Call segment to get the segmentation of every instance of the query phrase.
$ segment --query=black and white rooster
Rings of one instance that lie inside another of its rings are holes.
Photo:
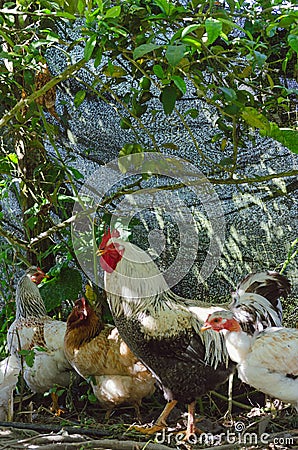
[[[101,266],[105,272],[104,283],[108,301],[115,323],[123,339],[135,354],[152,373],[157,380],[168,402],[164,410],[151,429],[142,429],[147,433],[153,433],[166,426],[166,420],[170,412],[178,401],[188,405],[188,419],[186,438],[195,432],[195,400],[224,382],[235,369],[235,364],[229,359],[224,340],[220,333],[209,331],[200,334],[200,330],[210,313],[224,309],[231,309],[246,331],[253,332],[271,326],[281,326],[281,305],[279,301],[280,296],[286,297],[290,290],[290,284],[285,277],[275,272],[265,272],[248,275],[239,285],[233,296],[233,303],[213,306],[205,302],[182,298],[171,291],[159,269],[148,254],[138,247],[119,238],[119,231],[106,232],[101,241],[98,252]]]

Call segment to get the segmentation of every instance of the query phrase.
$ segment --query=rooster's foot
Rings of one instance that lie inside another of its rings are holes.
[[[155,424],[151,426],[141,425],[133,425],[129,427],[128,431],[133,430],[138,432],[142,434],[152,435],[157,433],[161,431],[166,428],[166,425]]]

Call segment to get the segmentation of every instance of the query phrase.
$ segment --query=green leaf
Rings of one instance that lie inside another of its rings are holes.
[[[121,12],[121,6],[114,6],[108,10],[105,15],[106,18],[114,18],[119,17],[119,16]]]
[[[67,12],[56,11],[55,14],[55,16],[65,18],[71,20],[77,20],[76,16],[74,16],[74,15]],[[52,11],[49,11],[49,14],[52,14]]]
[[[101,13],[103,12],[103,1],[101,0],[96,0],[96,2],[98,6]]]
[[[89,61],[91,57],[96,44],[97,36],[96,34],[93,34],[88,40],[86,43],[84,51],[84,56],[87,61]]]
[[[212,44],[220,35],[222,31],[222,22],[216,19],[211,18],[207,18],[205,22],[205,25],[208,39],[207,44]]]
[[[272,122],[270,122],[270,126],[269,130],[264,130],[261,134],[274,139],[281,143],[282,145],[286,147],[291,151],[296,154],[298,154],[298,131],[290,129],[284,128],[279,128],[277,124]]]
[[[67,168],[72,172],[76,180],[84,178],[84,175],[80,172],[76,168],[68,166]],[[74,197],[70,197],[73,199],[74,199]]]
[[[254,53],[255,58],[256,62],[259,67],[263,67],[267,58],[267,55],[264,54],[260,52],[255,50],[253,53]]]
[[[78,0],[77,7],[78,11],[80,15],[83,15],[86,5],[86,4],[85,0]]]
[[[160,48],[160,45],[152,44],[148,43],[150,44],[143,44],[135,48],[134,52],[133,53],[133,59],[135,60],[140,58],[146,54],[149,53],[154,50]]]
[[[94,403],[98,402],[98,400],[96,396],[95,397],[94,393],[90,392],[88,394],[88,401],[89,399],[90,403]]]
[[[182,39],[184,37],[193,31],[201,27],[201,25],[197,24],[193,24],[191,25],[190,25],[184,28],[181,34]]]
[[[298,53],[298,35],[290,34],[288,37],[288,43],[293,50],[297,53]]]
[[[77,107],[79,107],[82,103],[84,100],[86,95],[86,91],[82,90],[81,90],[77,92],[74,99],[74,105]]]
[[[144,153],[143,155],[144,149],[140,144],[135,143],[133,144],[125,144],[119,152],[118,165],[119,168],[122,173],[126,173],[131,166],[133,169],[138,169],[141,165],[144,159]]]
[[[223,92],[224,96],[227,101],[233,101],[237,99],[237,97],[236,93],[232,88],[220,87],[218,88]]]
[[[184,44],[185,42],[185,44],[193,47],[197,50],[201,50],[202,46],[201,42],[194,38],[195,37],[189,36],[187,36],[181,39]]]
[[[257,128],[264,130],[270,130],[270,124],[267,118],[256,110],[255,108],[251,107],[245,107],[241,114],[243,119],[251,126]]]
[[[132,125],[131,122],[130,118],[126,117],[123,117],[120,121],[120,127],[123,129],[127,129],[131,128]]]
[[[154,2],[161,10],[164,14],[169,15],[171,13],[173,6],[166,0],[154,0]]]
[[[29,217],[26,221],[26,225],[31,229],[29,230],[33,230],[38,221],[37,217],[36,216],[33,216]]]
[[[46,38],[48,41],[55,42],[59,42],[60,40],[60,36],[55,33],[51,31],[52,32],[46,32],[47,34]]]
[[[165,55],[165,56],[168,61],[172,66],[176,66],[181,61],[184,56],[186,50],[186,46],[184,45],[177,45],[171,46],[173,45],[168,45]]]
[[[24,357],[25,362],[29,367],[33,367],[34,363],[35,355],[35,353],[33,349],[31,350],[23,349],[18,352],[19,354],[20,355]]]
[[[120,78],[127,75],[127,71],[122,67],[118,65],[112,64],[109,60],[109,63],[106,69],[104,69],[103,73],[107,76],[114,78]]]
[[[43,352],[47,352],[48,350],[46,348],[39,346],[37,346],[33,348],[37,351]]]
[[[163,79],[165,75],[164,74],[163,68],[158,64],[157,64],[153,66],[153,71],[156,76],[160,79]]]
[[[167,143],[162,143],[161,145],[162,147],[174,150],[178,150],[179,149],[177,145],[173,143],[169,142]]]
[[[177,93],[175,87],[171,85],[167,85],[163,90],[161,94],[161,103],[162,101],[164,111],[166,115],[170,115],[174,109],[177,96]]]
[[[73,301],[77,299],[79,294],[82,292],[82,279],[81,275],[79,271],[73,268],[64,267],[56,276],[45,283],[41,286],[40,291],[42,297],[45,303],[47,311],[51,311],[57,307],[60,306],[63,301],[67,300],[71,300]]]
[[[58,397],[60,397],[65,391],[65,389],[60,389],[55,392]]]
[[[13,163],[16,164],[18,163],[18,158],[16,154],[14,153],[10,153],[7,155],[7,159]]]
[[[184,94],[186,93],[186,84],[184,80],[179,76],[172,75],[174,76],[171,77],[174,82],[174,83],[180,91]]]
[[[199,113],[198,109],[192,108],[185,111],[184,116],[190,115],[191,118],[196,119],[198,117]]]

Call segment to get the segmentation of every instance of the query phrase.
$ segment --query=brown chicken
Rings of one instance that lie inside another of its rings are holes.
[[[91,381],[93,392],[101,404],[107,411],[106,418],[109,418],[111,411],[122,403],[132,404],[135,408],[137,418],[140,419],[139,407],[143,398],[152,395],[155,390],[154,379],[151,374],[139,360],[134,355],[119,335],[118,331],[114,326],[103,323],[101,319],[95,312],[84,297],[76,301],[74,307],[67,320],[67,328],[64,341],[65,354],[69,362],[80,375],[85,378],[93,377],[94,381]]]

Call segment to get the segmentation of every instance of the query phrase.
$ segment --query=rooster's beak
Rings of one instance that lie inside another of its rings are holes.
[[[200,332],[203,332],[207,330],[212,328],[210,324],[207,322],[203,325],[204,326],[200,328]]]
[[[105,249],[101,249],[99,248],[96,253],[98,256],[101,256],[105,253]]]

